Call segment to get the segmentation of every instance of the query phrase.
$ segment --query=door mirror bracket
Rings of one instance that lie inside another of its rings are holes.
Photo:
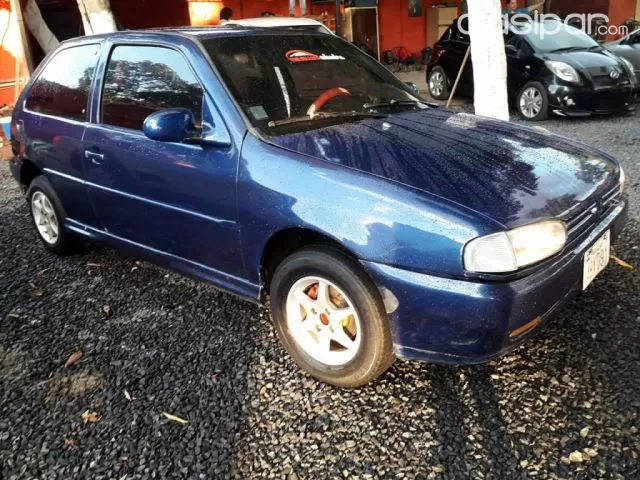
[[[505,46],[505,50],[507,55],[512,55],[518,57],[520,56],[519,51],[514,45],[508,44],[506,45]]]

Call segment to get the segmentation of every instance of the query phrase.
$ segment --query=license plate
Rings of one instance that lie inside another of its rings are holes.
[[[584,259],[583,290],[586,290],[587,288],[599,274],[605,269],[609,262],[610,258],[611,234],[609,230],[586,252]]]

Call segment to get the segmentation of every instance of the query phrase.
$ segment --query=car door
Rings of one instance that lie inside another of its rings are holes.
[[[468,20],[463,19],[451,25],[451,31],[448,39],[446,42],[446,53],[441,60],[441,64],[447,73],[451,85],[454,84],[462,66],[470,44],[470,38],[468,32]],[[470,53],[465,64],[460,77],[457,93],[468,95],[473,94],[473,78],[472,59]]]
[[[523,85],[531,79],[531,57],[533,51],[523,38],[511,32],[505,36],[505,43],[507,67],[507,85],[509,98],[512,99],[516,96]]]
[[[207,96],[191,65],[182,51],[166,46],[139,45],[113,45],[104,71],[100,97],[94,121],[86,130],[84,138],[84,162],[89,197],[104,230],[108,234],[149,250],[165,253],[175,257],[176,261],[185,260],[233,275],[243,275],[239,251],[239,234],[236,219],[236,181],[238,150],[229,142],[230,147],[215,147],[154,141],[146,137],[142,131],[144,119],[152,113],[165,109],[183,107],[192,111],[196,119],[223,136],[228,134],[211,99]]]
[[[47,62],[27,92],[17,125],[26,141],[25,156],[43,170],[63,205],[68,220],[74,220],[87,225],[97,225],[97,220],[89,203],[83,183],[84,179],[82,164],[83,147],[82,140],[88,119],[89,93],[101,48],[99,43],[72,46],[59,50]]]

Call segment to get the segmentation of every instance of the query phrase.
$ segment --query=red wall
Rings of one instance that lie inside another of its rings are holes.
[[[280,16],[289,16],[289,0],[222,0],[223,5],[232,9],[234,14],[233,17],[237,19],[259,17],[262,12],[269,11]],[[296,14],[299,15],[301,14],[298,2],[296,2]],[[310,14],[310,2],[307,1],[308,14]]]
[[[423,0],[423,15],[420,17],[409,17],[408,11],[409,5],[409,0],[379,0],[380,44],[381,52],[401,46],[408,48],[412,52],[419,54],[426,46],[433,46],[426,44],[426,20],[427,10],[433,6],[442,3],[440,0]],[[452,2],[446,2],[461,5],[461,0],[455,0]]]
[[[608,13],[610,22],[609,21],[610,26],[619,26],[625,23],[627,19],[635,17],[636,5],[636,0],[610,0]],[[620,35],[610,35],[606,38],[610,40],[617,39]]]

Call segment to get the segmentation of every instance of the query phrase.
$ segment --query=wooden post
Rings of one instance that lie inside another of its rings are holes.
[[[337,36],[342,36],[342,28],[341,7],[341,0],[335,0],[336,15],[335,16],[336,28],[336,32],[335,32]]]
[[[451,91],[449,98],[445,107],[449,108],[449,107],[458,85],[463,71],[470,55],[471,46],[469,45],[465,54],[462,64],[460,68],[456,79]]]

